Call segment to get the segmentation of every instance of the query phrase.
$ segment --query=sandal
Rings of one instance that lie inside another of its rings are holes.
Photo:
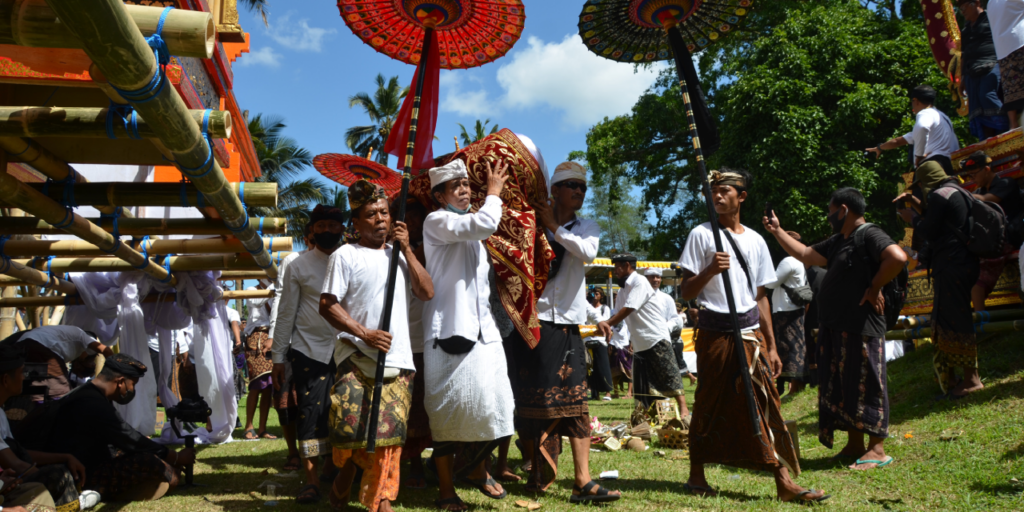
[[[295,501],[300,504],[315,504],[319,502],[321,498],[321,495],[318,486],[313,484],[309,484],[301,489]]]
[[[340,512],[347,509],[349,498],[349,493],[342,495],[338,495],[334,486],[332,485],[329,497],[329,503],[332,510]]]
[[[895,461],[894,457],[888,456],[887,460],[883,461],[877,460],[867,460],[857,459],[854,465],[869,464],[876,464],[875,468],[869,468],[865,470],[876,469],[881,469]]]
[[[455,511],[460,512],[468,510],[468,508],[462,500],[457,495],[456,497],[445,499],[444,500],[438,499],[434,501],[435,506],[440,510],[445,511]],[[450,508],[453,506],[457,508]]]
[[[820,503],[829,499],[832,495],[825,494],[819,497],[810,499],[803,499],[803,496],[819,492],[823,492],[814,489],[811,489],[800,492],[790,500],[784,502],[789,503],[795,503],[805,505]]]
[[[598,503],[616,501],[621,498],[621,494],[610,494],[608,490],[599,485],[596,481],[592,480],[581,488],[574,484],[573,489],[574,494],[570,495],[570,503]],[[596,493],[590,494],[596,488]],[[574,493],[579,492],[579,494]]]
[[[492,476],[485,479],[478,479],[464,478],[464,481],[477,488],[484,495],[489,498],[498,500],[503,499],[509,494],[503,487],[501,495],[493,495],[486,490],[486,486],[495,486],[499,484]]]
[[[283,471],[298,471],[301,466],[301,460],[299,456],[295,455],[288,457],[286,464],[282,468]]]
[[[259,437],[255,430],[256,429],[250,429],[246,431],[244,435],[244,439],[247,440],[252,441],[259,440]]]
[[[259,438],[263,439],[274,440],[272,439],[277,439],[277,437],[270,434],[266,431],[264,431],[257,434]]]
[[[697,485],[693,485],[688,483],[684,483],[683,487],[685,491],[691,494],[701,497],[714,497],[718,495],[717,491],[710,487],[706,487]]]

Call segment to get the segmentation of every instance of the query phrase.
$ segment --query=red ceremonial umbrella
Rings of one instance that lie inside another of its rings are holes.
[[[378,163],[358,156],[329,153],[316,156],[313,161],[314,167],[324,176],[348,188],[361,179],[380,185],[390,194],[398,192],[401,188],[402,180],[400,175],[394,171]]]
[[[373,48],[391,57],[418,66],[411,94],[407,96],[383,150],[398,157],[404,171],[395,220],[404,221],[409,184],[413,170],[433,167],[432,143],[436,125],[440,69],[472,68],[495,60],[506,54],[521,36],[525,20],[525,13],[521,0],[338,0],[338,7],[345,22],[354,33]],[[377,433],[386,353],[379,352],[373,397],[367,425],[367,452],[374,452]],[[392,253],[380,330],[390,331],[398,262],[397,251]],[[421,114],[426,122],[420,123]]]

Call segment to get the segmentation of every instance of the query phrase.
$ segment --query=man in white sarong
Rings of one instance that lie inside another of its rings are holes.
[[[316,248],[303,254],[291,262],[285,271],[281,292],[274,309],[277,313],[274,326],[272,354],[275,375],[284,374],[286,360],[293,369],[292,380],[298,401],[297,441],[308,484],[300,491],[296,501],[301,504],[316,503],[319,499],[316,460],[322,456],[329,460],[333,455],[328,439],[328,418],[330,410],[330,395],[336,369],[334,358],[336,331],[319,313],[319,303],[330,255],[337,249],[342,238],[344,218],[342,211],[334,206],[317,205],[310,215],[310,222],[316,242]],[[335,472],[332,465],[325,467],[325,473],[333,480]]]
[[[455,455],[461,448],[464,465],[458,476],[466,476],[488,498],[501,499],[508,494],[485,469],[484,458],[500,441],[514,434],[513,414],[514,404],[510,381],[506,372],[495,370],[507,368],[501,336],[491,314],[489,299],[490,256],[483,242],[497,230],[502,214],[501,192],[507,179],[507,164],[487,165],[487,198],[476,213],[471,213],[470,180],[465,162],[458,158],[445,166],[429,170],[433,198],[442,208],[428,215],[422,228],[428,273],[435,284],[435,297],[425,305],[423,317],[424,334],[425,406],[428,413],[440,486],[439,509],[461,510],[466,507],[454,490]]]

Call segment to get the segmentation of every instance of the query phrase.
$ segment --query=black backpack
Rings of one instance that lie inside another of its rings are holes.
[[[1002,256],[1004,247],[1007,242],[1007,220],[1003,209],[996,203],[979,200],[972,194],[954,183],[944,185],[958,190],[968,202],[967,227],[968,231],[965,233],[957,227],[947,223],[957,238],[966,245],[969,252],[981,258],[996,258]]]
[[[887,331],[892,330],[896,325],[907,298],[908,292],[909,271],[905,264],[900,273],[882,288],[882,295],[884,299],[884,305],[883,314],[885,318]],[[868,280],[869,284],[880,267],[880,261],[876,264],[868,254],[865,248],[865,238],[867,229],[872,226],[878,227],[871,223],[865,223],[857,228],[853,233],[855,250],[865,263],[865,267],[871,271]]]

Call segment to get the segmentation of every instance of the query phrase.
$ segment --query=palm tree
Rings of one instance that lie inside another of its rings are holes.
[[[312,155],[309,151],[298,146],[296,141],[281,134],[286,126],[280,117],[258,114],[248,122],[248,126],[256,151],[262,174],[255,182],[278,182],[278,207],[254,207],[250,209],[250,214],[257,216],[286,218],[288,223],[288,233],[296,243],[301,243],[303,227],[308,221],[308,212],[311,203],[323,201],[322,185],[316,180],[311,178],[299,179],[300,172],[312,165]]]
[[[488,119],[482,122],[477,118],[474,128],[474,132],[471,137],[465,126],[460,123],[456,123],[461,127],[461,135],[463,146],[467,146],[484,138],[487,136],[498,132],[500,128],[496,123],[488,133],[487,127],[491,120]]]
[[[383,165],[387,166],[389,155],[382,150],[391,132],[392,127],[401,109],[403,100],[409,91],[408,87],[399,86],[398,76],[391,77],[387,82],[382,74],[378,74],[375,80],[377,89],[372,97],[367,93],[359,93],[349,98],[350,108],[358,106],[362,107],[372,123],[371,125],[350,127],[345,133],[345,143],[354,154],[364,156],[373,148],[376,152],[375,160]]]
[[[255,12],[261,15],[262,18],[265,25],[268,25],[268,19],[267,21],[269,2],[268,0],[242,0],[242,4],[251,12]]]

